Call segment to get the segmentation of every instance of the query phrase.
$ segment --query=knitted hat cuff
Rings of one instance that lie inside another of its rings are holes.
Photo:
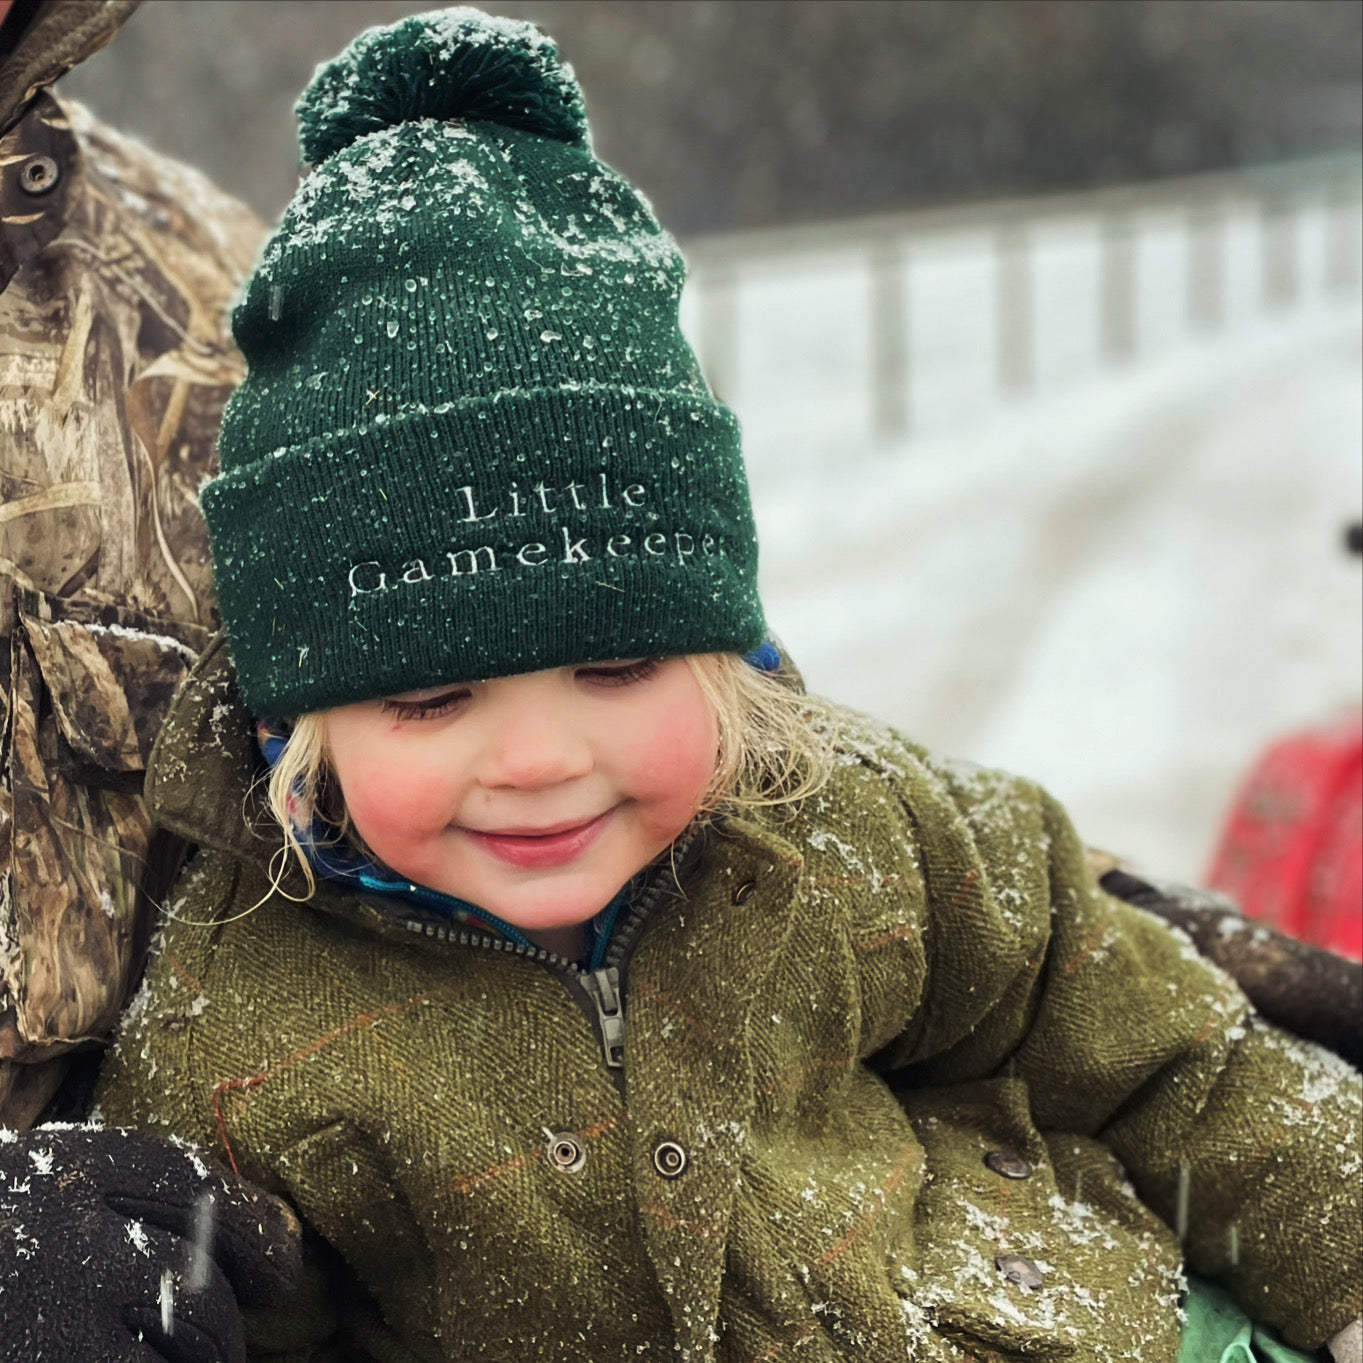
[[[243,696],[257,715],[292,715],[418,688],[614,658],[753,649],[766,632],[756,592],[756,544],[734,417],[707,395],[573,383],[554,389],[516,390],[401,413],[245,462],[204,486],[200,499],[213,541],[221,603]]]

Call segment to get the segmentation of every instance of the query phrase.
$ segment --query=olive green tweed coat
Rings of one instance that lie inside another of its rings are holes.
[[[1032,785],[935,759],[891,732],[845,714],[833,782],[799,809],[719,822],[676,895],[652,912],[624,969],[624,1070],[609,1069],[579,985],[545,962],[444,933],[416,909],[322,885],[308,904],[267,893],[271,843],[242,824],[254,745],[221,649],[210,650],[182,693],[155,755],[149,795],[162,822],[206,846],[184,877],[151,974],[105,1076],[102,1116],[191,1137],[294,1205],[314,1236],[332,1296],[253,1323],[258,1356],[330,1357],[326,1337],[379,1360],[833,1360],[1128,1359],[1165,1363],[1177,1357],[1181,1224],[1187,1261],[1301,1346],[1316,1345],[1360,1314],[1360,1084],[1352,1070],[1256,1021],[1234,987],[1165,926],[1099,891],[1062,809]]]

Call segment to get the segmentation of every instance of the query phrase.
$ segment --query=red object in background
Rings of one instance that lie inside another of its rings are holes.
[[[1258,762],[1239,793],[1224,829],[1207,883],[1235,899],[1248,916],[1263,921],[1303,941],[1358,959],[1363,958],[1363,722],[1352,719],[1334,726],[1290,736],[1273,745]]]

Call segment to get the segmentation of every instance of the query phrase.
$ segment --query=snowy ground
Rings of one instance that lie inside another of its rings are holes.
[[[1164,874],[1200,879],[1237,781],[1265,742],[1284,731],[1334,716],[1363,697],[1363,570],[1341,550],[1342,526],[1360,513],[1363,411],[1358,300],[1323,302],[1307,227],[1302,304],[1271,316],[1258,304],[1252,251],[1228,271],[1228,326],[1213,338],[1190,338],[1183,323],[1172,232],[1142,242],[1142,263],[1167,258],[1142,276],[1138,359],[1118,370],[1101,366],[1093,340],[1094,292],[1076,266],[1088,238],[1059,228],[1037,271],[1038,308],[1053,319],[1038,335],[1036,395],[1007,403],[993,397],[988,307],[961,301],[986,279],[986,255],[955,242],[913,278],[914,438],[878,447],[866,422],[864,324],[855,317],[856,264],[786,277],[768,272],[743,288],[742,367],[731,397],[746,425],[769,619],[816,690],[880,715],[939,750],[1036,776],[1068,804],[1084,837]]]

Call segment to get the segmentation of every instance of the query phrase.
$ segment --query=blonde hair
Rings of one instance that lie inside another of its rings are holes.
[[[781,677],[757,670],[736,653],[690,655],[685,659],[715,719],[717,735],[716,767],[697,814],[701,818],[798,802],[817,792],[826,783],[832,764],[827,702],[802,694]],[[334,830],[332,845],[343,843],[367,852],[353,827],[327,759],[325,714],[318,712],[298,716],[283,752],[268,777],[267,805],[284,834],[284,852],[296,858],[312,892],[315,876],[297,830],[309,827],[318,815]]]

